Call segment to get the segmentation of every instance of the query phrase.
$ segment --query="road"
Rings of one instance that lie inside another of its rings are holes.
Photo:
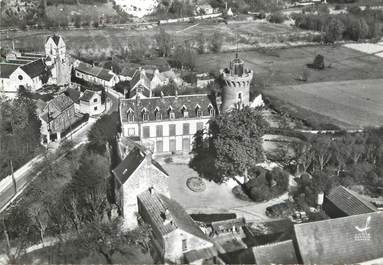
[[[5,179],[1,181],[0,192],[0,213],[6,209],[10,203],[16,199],[24,190],[33,179],[40,173],[32,171],[33,167],[37,164],[43,160],[44,155],[39,155],[17,170],[14,174],[16,185],[16,189],[11,177],[9,176]],[[80,129],[76,130],[72,134],[67,136],[67,139],[72,141],[74,145],[74,148],[76,148],[82,144],[85,144],[88,140],[87,135],[92,126],[97,120],[100,117],[90,117],[86,125]],[[111,93],[107,92],[108,97],[110,104],[107,108],[105,114],[110,114],[115,111],[118,111],[119,99],[117,96]],[[55,143],[49,145],[48,150],[50,153],[58,149],[59,144]]]

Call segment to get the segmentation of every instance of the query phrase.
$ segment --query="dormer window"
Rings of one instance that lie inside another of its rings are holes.
[[[142,120],[144,121],[148,121],[149,119],[149,114],[145,108],[142,112]]]
[[[162,120],[162,114],[159,109],[158,106],[154,111],[155,119],[158,120]]]
[[[198,104],[195,109],[196,115],[197,117],[201,117],[202,116],[202,112],[200,107]]]
[[[213,107],[210,105],[209,104],[208,111],[210,116],[214,116],[215,115],[215,111]]]
[[[168,110],[168,115],[169,119],[173,120],[174,118],[175,120],[175,114],[172,108],[170,106]]]
[[[132,110],[128,110],[127,113],[128,122],[134,122],[134,114]]]
[[[184,118],[188,118],[188,116],[189,118],[187,109],[184,105],[181,109],[181,113],[182,113]]]
[[[242,101],[242,92],[239,92],[238,95],[238,100],[241,101]]]

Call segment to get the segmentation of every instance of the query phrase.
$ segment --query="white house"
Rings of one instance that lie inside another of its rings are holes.
[[[163,153],[184,152],[190,152],[194,135],[197,131],[208,127],[208,122],[211,117],[215,115],[215,108],[206,94],[198,94],[196,95],[187,95],[144,98],[137,97],[134,99],[121,99],[120,104],[120,116],[122,127],[122,136],[126,137],[139,138],[141,143],[152,149],[155,154]]]
[[[90,116],[94,115],[98,115],[102,113],[105,109],[105,104],[102,104],[101,95],[101,91],[97,91],[85,90],[83,94],[79,99],[79,106],[80,112],[85,114],[86,113],[90,115]]]
[[[111,88],[115,86],[119,81],[118,76],[111,70],[110,70],[84,63],[84,62],[77,61],[72,65],[74,66],[75,74],[76,77],[84,80],[88,82],[104,86],[104,87]]]
[[[160,1],[156,0],[116,0],[115,3],[118,6],[124,11],[129,14],[133,16],[141,18],[154,12]]]
[[[10,64],[6,63],[8,64],[0,64],[0,95],[4,95],[10,98],[12,98],[16,97],[18,88],[12,85],[10,78],[10,75],[20,66],[16,64]]]

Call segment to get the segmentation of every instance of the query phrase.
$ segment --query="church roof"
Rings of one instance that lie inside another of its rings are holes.
[[[33,78],[47,72],[47,68],[43,60],[42,59],[38,59],[38,60],[31,62],[20,67],[26,73],[32,78]]]
[[[52,38],[55,44],[58,45],[60,40],[61,36],[54,34],[55,35],[48,36],[46,40],[47,41],[51,38]]]
[[[353,264],[377,259],[383,257],[383,212],[370,213],[320,221],[300,224],[294,226],[296,241],[303,264]]]
[[[16,64],[4,63],[0,63],[0,78],[9,78],[9,76],[20,66]]]
[[[138,195],[138,199],[141,203],[151,220],[151,224],[153,229],[157,230],[161,235],[166,235],[178,229],[182,230],[190,234],[207,241],[211,242],[209,239],[187,213],[183,207],[179,203],[174,200],[170,199],[154,190],[153,189],[151,193],[149,190]],[[167,209],[171,217],[172,222],[165,223],[163,216]]]

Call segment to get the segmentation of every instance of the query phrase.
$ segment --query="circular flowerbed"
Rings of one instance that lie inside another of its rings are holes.
[[[205,190],[206,188],[206,186],[204,182],[201,178],[197,177],[190,177],[192,178],[188,178],[186,184],[189,189],[195,192],[201,192]]]

